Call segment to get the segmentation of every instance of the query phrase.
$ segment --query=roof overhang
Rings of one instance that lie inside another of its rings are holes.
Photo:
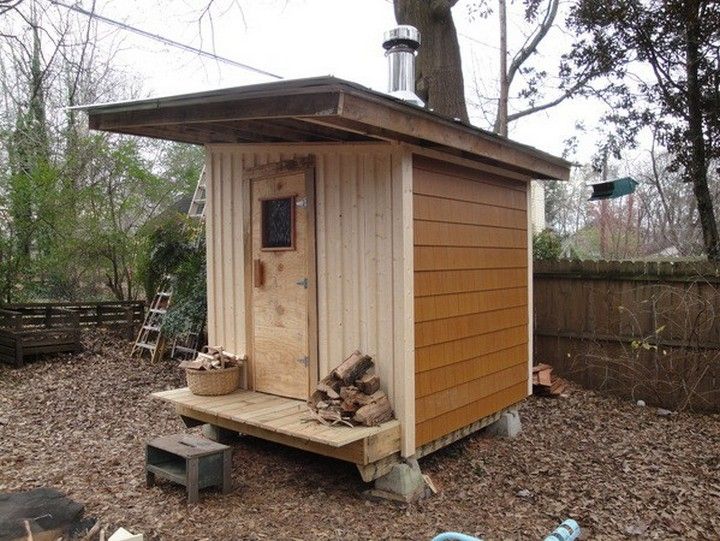
[[[565,160],[478,128],[443,117],[427,110],[337,78],[318,78],[283,81],[177,96],[77,107],[88,112],[90,128],[110,132],[136,135],[197,144],[230,143],[292,143],[366,141],[391,141],[408,143],[503,168],[539,179],[568,179],[571,164]]]

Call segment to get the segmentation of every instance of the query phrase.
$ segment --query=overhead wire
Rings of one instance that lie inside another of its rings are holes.
[[[129,32],[164,43],[167,45],[188,51],[198,55],[213,59],[217,61],[249,71],[277,79],[284,79],[280,75],[219,55],[215,53],[186,44],[166,37],[159,34],[147,31],[126,23],[84,9],[76,5],[66,4],[58,0],[48,0],[50,3],[81,14],[83,15],[123,29]]]

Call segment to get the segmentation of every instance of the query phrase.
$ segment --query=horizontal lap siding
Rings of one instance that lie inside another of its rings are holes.
[[[515,403],[527,396],[528,320],[527,198],[526,183],[443,163],[416,158],[414,167],[413,200],[414,245],[416,446],[422,446]]]

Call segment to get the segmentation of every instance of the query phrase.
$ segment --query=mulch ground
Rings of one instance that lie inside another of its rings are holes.
[[[246,437],[235,444],[233,461],[234,493],[225,497],[213,491],[202,492],[200,504],[187,507],[183,488],[161,481],[155,488],[144,488],[144,442],[151,437],[185,430],[168,406],[149,398],[149,392],[181,386],[182,376],[172,363],[154,364],[129,358],[129,345],[95,331],[85,339],[86,352],[36,361],[19,370],[0,365],[0,493],[46,486],[59,489],[86,506],[86,515],[97,518],[110,533],[120,526],[145,534],[146,539],[190,540],[243,539],[397,539],[428,540],[441,531],[456,530],[488,539],[541,539],[565,518],[574,517],[584,529],[583,539],[720,539],[720,417],[685,413],[661,418],[655,410],[573,387],[564,399],[530,398],[521,406],[523,433],[513,441],[475,435],[421,460],[421,467],[435,482],[441,493],[417,504],[403,505],[364,500],[362,493],[366,486],[351,465]]]

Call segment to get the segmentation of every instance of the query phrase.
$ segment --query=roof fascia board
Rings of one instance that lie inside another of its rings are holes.
[[[68,110],[79,110],[89,112],[117,112],[130,110],[149,109],[168,106],[178,106],[238,99],[240,95],[244,98],[260,95],[287,94],[289,90],[295,93],[308,92],[316,92],[320,90],[341,90],[345,85],[343,80],[330,77],[314,77],[310,78],[279,81],[275,82],[216,89],[184,94],[180,94],[93,104],[85,104],[69,107]],[[358,84],[346,83],[354,88],[363,89]]]
[[[121,128],[195,123],[274,118],[327,116],[337,114],[341,92],[337,91],[298,93],[292,95],[255,97],[251,98],[244,97],[236,99],[207,102],[201,100],[196,103],[174,104],[160,107],[136,109],[132,108],[120,111],[97,111],[89,110],[89,126],[93,129],[111,131]]]
[[[493,136],[486,136],[479,130],[438,118],[421,110],[414,112],[404,107],[397,107],[390,103],[351,93],[345,93],[341,117],[368,126],[368,134],[373,132],[372,126],[382,127],[383,132],[394,132],[411,138],[411,142],[417,144],[416,140],[426,140],[441,146],[456,149],[500,163],[508,164],[541,178],[567,180],[569,176],[569,165],[566,161],[510,141]]]

